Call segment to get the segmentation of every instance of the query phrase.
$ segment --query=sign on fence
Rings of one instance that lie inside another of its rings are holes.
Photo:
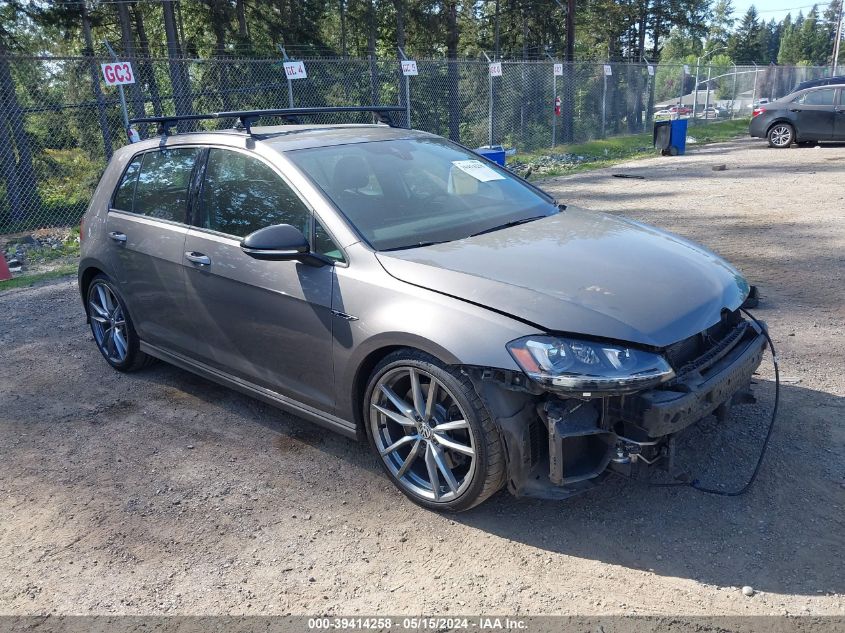
[[[684,74],[689,75],[690,73],[690,69],[689,65],[685,64],[684,64],[683,68],[684,72]]]
[[[418,76],[418,71],[416,61],[412,60],[401,60],[401,66],[402,74],[405,76]]]
[[[605,64],[604,67],[604,75],[607,76],[612,76],[612,66],[609,64]]]
[[[653,65],[648,65],[647,67],[647,71],[649,76],[654,76],[655,72],[655,69]]]
[[[489,73],[491,77],[502,77],[502,64],[499,62],[493,62],[489,64]]]
[[[553,75],[556,76],[562,76],[563,74],[563,64],[559,63],[555,63],[553,67]]]
[[[288,79],[298,79],[307,78],[307,75],[304,62],[300,61],[286,61],[284,64],[285,74]]]
[[[107,86],[135,84],[135,80],[133,70],[130,62],[113,61],[115,62],[103,63],[101,66],[105,81]]]

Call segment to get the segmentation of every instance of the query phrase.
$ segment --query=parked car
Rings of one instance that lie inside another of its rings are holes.
[[[703,109],[702,112],[697,115],[698,118],[707,119],[716,119],[721,117],[726,116],[727,112],[726,110],[717,106],[712,106]]]
[[[802,144],[814,144],[820,141],[845,141],[845,85],[810,88],[755,108],[753,112],[749,130],[751,137],[767,138],[771,148],[786,148],[796,142]]]
[[[254,127],[255,112],[238,114],[241,129],[168,135],[176,119],[153,119],[164,134],[117,150],[109,163],[83,219],[79,287],[96,346],[111,368],[132,372],[159,358],[353,438],[366,438],[391,481],[415,503],[437,510],[466,510],[505,486],[515,494],[561,499],[592,487],[613,471],[633,477],[650,464],[672,465],[671,438],[709,413],[724,416],[760,364],[765,342],[761,326],[739,313],[750,286],[735,268],[709,251],[686,240],[624,218],[578,210],[459,145],[432,134],[378,124]],[[337,110],[317,108],[263,113],[287,118]],[[366,109],[386,117],[399,108]]]
[[[669,108],[670,112],[680,115],[684,116],[692,114],[692,109],[686,106],[673,106]]]
[[[800,82],[791,90],[789,94],[793,94],[800,91],[813,87],[833,85],[845,85],[845,75],[828,77]]]

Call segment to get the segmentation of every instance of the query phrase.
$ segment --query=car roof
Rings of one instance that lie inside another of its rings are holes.
[[[827,89],[845,88],[845,80],[841,83],[819,85],[797,90],[775,100],[777,102],[791,102],[798,98],[804,94],[820,90]]]
[[[305,125],[301,124],[292,125],[252,126],[251,137],[256,141],[270,146],[275,150],[281,152],[302,149],[378,141],[419,138],[437,138],[433,134],[411,129],[392,127],[382,124]],[[167,137],[167,146],[186,144],[196,145],[222,143],[229,145],[233,139],[242,139],[247,135],[243,130],[235,129],[194,132],[172,134]],[[135,151],[142,151],[160,146],[162,137],[156,136],[129,146]]]

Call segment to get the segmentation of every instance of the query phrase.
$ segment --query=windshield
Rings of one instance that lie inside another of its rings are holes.
[[[480,159],[477,155],[443,139],[422,138],[371,142],[291,151],[286,155],[323,190],[371,246],[377,250],[395,250],[459,239],[507,225],[557,213],[554,201],[516,178],[507,171]]]

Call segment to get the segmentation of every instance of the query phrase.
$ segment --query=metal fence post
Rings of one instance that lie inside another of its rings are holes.
[[[732,119],[734,116],[734,102],[736,98],[737,80],[737,67],[735,63],[734,65],[733,80],[733,84],[731,96],[730,113]]]
[[[751,105],[752,110],[756,101],[757,86],[758,78],[758,71],[759,69],[756,63],[752,62],[755,66],[754,75],[754,81],[752,93]]]
[[[406,120],[407,128],[411,129],[411,113],[410,98],[409,85],[410,77],[403,72],[405,104],[406,108]],[[407,60],[407,57],[402,47],[397,47],[402,60]],[[400,63],[400,72],[401,70],[401,61]]]
[[[122,113],[124,124],[124,129],[127,135],[129,134],[129,120],[124,90],[122,85],[118,85]],[[104,45],[112,58],[113,61],[118,61],[118,58],[114,50],[109,43],[108,40],[103,40]]]
[[[294,107],[294,100],[292,88],[292,79],[288,76],[287,71],[283,65],[283,68],[287,82],[288,94],[289,107],[292,108]],[[283,62],[290,61],[290,59],[287,54],[284,47],[279,43],[278,47],[283,56]]]
[[[545,54],[552,63],[552,73],[553,77],[552,82],[552,103],[553,107],[552,120],[552,141],[551,148],[555,147],[556,143],[556,122],[557,116],[556,107],[557,109],[556,101],[557,97],[556,86],[556,80],[557,76],[555,70],[555,60],[550,54],[546,53]]]
[[[489,105],[488,112],[489,110],[488,129],[488,144],[491,148],[493,145],[493,120],[494,116],[493,93],[493,77],[489,65],[492,61],[486,53],[487,52],[482,51],[488,63],[487,71],[488,77],[488,99]]]
[[[552,125],[552,147],[556,147],[556,128],[557,112],[553,109]],[[553,83],[552,87],[553,97],[552,104],[553,102],[553,108],[556,108],[557,107],[556,102],[557,97],[556,86],[556,78],[557,76],[554,71],[554,66],[553,68]]]
[[[602,66],[603,86],[602,100],[601,115],[601,138],[604,138],[606,134],[606,107],[607,85],[607,74],[603,64]]]

